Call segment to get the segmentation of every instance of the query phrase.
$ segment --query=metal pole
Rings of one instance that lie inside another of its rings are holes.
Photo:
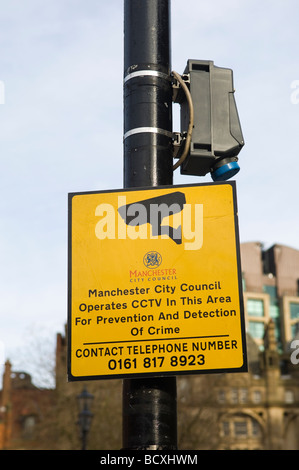
[[[170,76],[170,0],[124,0],[124,188],[166,185],[171,185],[173,181],[172,132],[172,90]],[[175,377],[162,378],[126,379],[123,384],[123,449],[177,449],[176,381]]]
[[[173,180],[172,133],[172,91],[170,79],[170,11],[169,0],[125,0],[124,17],[124,187],[135,187],[165,185],[171,185]]]

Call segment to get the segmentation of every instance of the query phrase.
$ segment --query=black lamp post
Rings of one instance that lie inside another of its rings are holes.
[[[81,394],[77,395],[79,406],[79,419],[78,421],[80,436],[82,443],[82,450],[86,450],[87,434],[88,436],[93,415],[89,409],[93,400],[94,396],[86,390],[85,386],[81,393]]]

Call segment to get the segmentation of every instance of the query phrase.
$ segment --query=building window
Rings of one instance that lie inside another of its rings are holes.
[[[256,404],[261,402],[262,400],[262,395],[260,390],[254,390],[253,393],[253,402]]]
[[[294,403],[294,395],[292,390],[286,390],[285,393],[285,403],[291,404],[289,403]]]
[[[291,319],[299,319],[299,303],[291,302],[290,303],[290,313]]]
[[[263,291],[268,294],[269,294],[270,298],[270,303],[275,304],[277,301],[277,288],[275,286],[265,285],[263,287]]]
[[[248,391],[246,388],[236,389],[238,388],[234,388],[232,389],[231,390],[231,403],[235,404],[240,403],[247,403],[248,401]],[[224,402],[225,401],[221,402],[224,403]]]
[[[264,323],[262,322],[249,321],[249,332],[252,337],[258,339],[262,339],[264,336]]]
[[[247,403],[248,399],[248,390],[244,388],[243,388],[241,389],[240,390],[240,403]]]
[[[264,317],[264,301],[260,299],[253,299],[249,298],[248,300],[247,298],[247,311],[249,316],[262,317]]]
[[[260,426],[258,422],[255,420],[253,418],[251,422],[252,426],[252,436],[256,437],[260,435]]]
[[[23,437],[29,439],[33,437],[36,421],[35,416],[29,415],[30,416],[25,416],[23,419],[23,427],[22,425],[23,431]]]
[[[236,404],[238,403],[238,389],[235,389],[235,388],[231,390],[231,403]]]
[[[224,390],[219,390],[218,393],[218,402],[222,404],[225,403],[226,399],[225,392]]]
[[[297,323],[293,323],[295,324],[291,325],[291,333],[293,339],[296,335],[297,336],[299,329],[299,322]]]
[[[234,435],[237,437],[245,437],[248,435],[248,431],[247,420],[241,420],[239,421],[235,421],[234,424]]]
[[[271,318],[275,319],[279,318],[280,312],[279,306],[275,305],[270,305],[270,314]]]
[[[229,421],[223,421],[222,424],[222,432],[223,436],[229,436],[230,434],[230,425]]]
[[[244,439],[251,437],[256,438],[261,436],[261,428],[259,422],[249,416],[243,415],[244,416],[236,415],[227,420],[222,421],[220,430],[222,437],[226,437],[233,436],[237,438]]]

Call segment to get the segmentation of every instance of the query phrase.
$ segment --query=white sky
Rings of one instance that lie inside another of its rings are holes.
[[[122,188],[123,84],[123,0],[0,0],[0,85],[4,87],[5,102],[0,107],[0,340],[4,346],[5,356],[11,359],[15,368],[31,369],[20,351],[36,331],[48,331],[50,340],[54,342],[56,331],[63,331],[67,313],[67,192]],[[188,58],[214,60],[215,65],[233,68],[236,100],[246,144],[240,155],[240,173],[236,176],[241,241],[262,241],[267,247],[275,243],[285,244],[299,249],[298,188],[298,166],[299,95],[293,87],[299,85],[298,34],[299,4],[297,0],[172,0],[172,68],[182,74]],[[203,178],[183,177],[176,171],[175,184],[212,181],[209,176]]]

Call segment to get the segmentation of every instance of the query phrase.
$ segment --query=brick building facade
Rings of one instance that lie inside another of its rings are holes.
[[[12,367],[10,362],[6,360],[3,378],[2,392],[0,390],[0,449],[24,449],[39,447],[39,441],[40,437],[37,431],[38,427],[43,425],[54,403],[55,394],[54,390],[41,390],[33,385],[29,374],[25,372],[18,372],[12,371]]]

